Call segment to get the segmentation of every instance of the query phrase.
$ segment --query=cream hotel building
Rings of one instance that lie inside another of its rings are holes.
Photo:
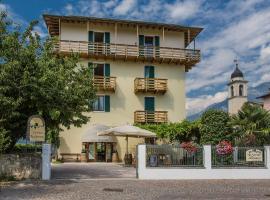
[[[118,153],[119,161],[123,161],[125,150],[125,137],[107,138],[103,140],[96,140],[96,136],[89,135],[89,141],[83,140],[89,129],[97,124],[102,125],[112,126],[139,123],[161,123],[178,122],[185,119],[185,74],[200,61],[200,51],[195,49],[195,39],[202,30],[202,28],[150,22],[122,20],[89,17],[69,16],[43,15],[49,34],[59,38],[59,42],[56,47],[57,51],[67,55],[71,52],[78,52],[80,56],[80,62],[89,68],[89,72],[94,74],[94,83],[97,89],[97,98],[93,106],[93,111],[88,114],[92,117],[87,124],[79,128],[73,127],[60,133],[60,143],[59,154],[66,157],[70,156],[74,158],[79,156],[83,150],[86,154],[86,161],[112,161],[113,151]],[[129,152],[135,154],[136,144],[150,142],[146,139],[138,138],[129,138]],[[187,46],[193,46],[189,50]]]

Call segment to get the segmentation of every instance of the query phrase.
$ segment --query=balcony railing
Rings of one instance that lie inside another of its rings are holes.
[[[135,93],[142,92],[157,93],[164,94],[167,90],[167,79],[153,78],[136,78],[134,81],[134,85]]]
[[[136,61],[140,60],[144,61],[145,60],[154,62],[165,63],[170,63],[183,64],[191,66],[194,65],[200,61],[200,50],[185,49],[177,48],[162,47],[148,46],[128,45],[124,44],[118,44],[108,43],[110,44],[102,43],[97,43],[82,41],[76,41],[62,40],[54,45],[56,50],[62,53],[70,53],[72,52],[81,54],[81,56],[101,58],[119,59],[128,60],[132,60]]]
[[[97,76],[94,76],[93,81],[94,85],[97,89],[99,91],[110,91],[114,92],[116,88],[116,77]]]
[[[134,122],[137,123],[164,123],[168,122],[168,118],[167,113],[169,112],[165,111],[135,111],[134,114]]]

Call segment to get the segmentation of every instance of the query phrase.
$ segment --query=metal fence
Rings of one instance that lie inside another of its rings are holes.
[[[216,168],[225,167],[239,167],[243,168],[247,167],[265,167],[265,151],[264,147],[234,147],[232,152],[228,154],[224,155],[222,155],[218,152],[216,147],[212,147],[212,167]]]
[[[197,149],[193,151],[189,151],[179,146],[175,145],[147,145],[146,148],[146,167],[203,167],[203,148],[201,147],[195,148]]]

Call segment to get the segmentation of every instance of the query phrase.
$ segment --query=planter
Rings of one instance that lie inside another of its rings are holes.
[[[86,155],[88,154],[84,153],[81,153],[81,162],[87,162],[87,156]]]

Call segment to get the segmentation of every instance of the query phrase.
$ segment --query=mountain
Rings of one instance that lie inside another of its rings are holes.
[[[256,102],[260,102],[260,100],[256,98],[268,92],[270,87],[270,82],[266,82],[254,87],[249,87],[248,90],[248,100],[251,101]],[[187,117],[188,120],[194,120],[200,117],[203,112],[209,109],[220,109],[226,111],[228,110],[228,101],[227,99],[223,101],[218,103],[213,104],[209,106],[205,109],[204,110],[192,115],[188,116]]]

